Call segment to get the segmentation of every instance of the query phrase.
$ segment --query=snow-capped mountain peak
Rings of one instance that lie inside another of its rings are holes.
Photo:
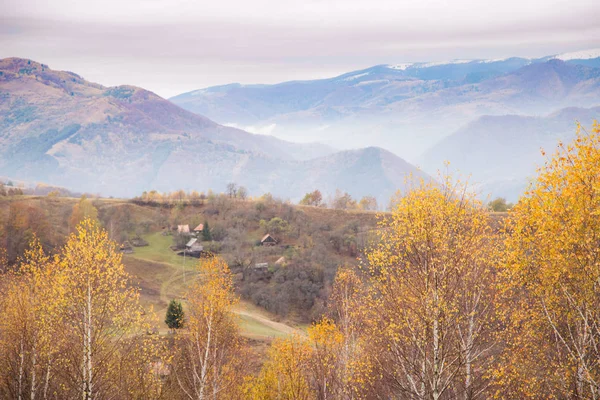
[[[573,52],[565,53],[557,55],[553,58],[559,59],[564,61],[571,60],[584,60],[591,59],[600,58],[600,47],[595,49],[590,49]]]

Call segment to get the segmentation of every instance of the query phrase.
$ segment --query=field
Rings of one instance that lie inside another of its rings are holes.
[[[159,231],[143,237],[148,241],[149,246],[135,248],[134,254],[128,254],[124,256],[124,263],[127,270],[141,289],[141,298],[144,305],[153,308],[159,318],[160,327],[159,332],[166,334],[168,329],[162,320],[165,314],[168,303],[171,299],[178,299],[183,300],[185,308],[185,294],[188,287],[197,277],[195,266],[199,260],[194,258],[187,257],[184,265],[184,259],[169,248],[173,239],[169,236],[163,236]],[[236,308],[242,335],[257,340],[266,340],[287,335],[296,332],[301,334],[302,328],[291,326],[283,322],[277,322],[276,317],[254,306],[247,302],[241,301]]]

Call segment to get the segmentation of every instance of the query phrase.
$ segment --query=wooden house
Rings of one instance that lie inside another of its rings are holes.
[[[125,241],[119,248],[119,251],[125,254],[130,254],[134,253],[133,247],[129,241]]]
[[[193,229],[193,233],[197,236],[201,234],[203,234],[202,233],[204,226],[202,223]]]
[[[203,251],[203,246],[196,238],[192,238],[187,242],[186,246],[186,250],[194,253]]]
[[[275,261],[275,264],[278,265],[285,265],[286,260],[285,256],[283,256],[281,257]]]
[[[260,241],[262,246],[272,246],[277,244],[278,243],[276,239],[271,236],[270,234],[266,234]]]

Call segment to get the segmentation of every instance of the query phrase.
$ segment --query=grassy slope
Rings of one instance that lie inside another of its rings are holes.
[[[185,263],[183,257],[179,256],[168,247],[172,244],[172,238],[156,232],[143,237],[148,241],[149,246],[136,248],[134,254],[124,256],[124,263],[129,273],[133,275],[135,281],[139,284],[143,303],[147,306],[152,306],[159,317],[164,317],[168,303],[172,299],[184,299],[187,289],[197,276],[195,269],[198,260],[190,257],[186,258]],[[283,336],[295,332],[301,331],[283,323],[274,321],[274,317],[266,312],[246,302],[240,302],[236,310],[239,317],[240,327],[243,335],[256,339],[265,339]],[[160,324],[160,332],[167,332],[167,327],[161,319]]]
[[[139,286],[142,303],[148,308],[152,307],[159,320],[160,332],[167,333],[167,328],[163,321],[168,302],[172,299],[184,299],[187,288],[196,276],[195,267],[198,260],[189,258],[185,260],[171,251],[172,237],[161,235],[160,226],[170,211],[143,206],[134,205],[124,200],[112,199],[103,199],[93,201],[102,213],[114,207],[127,207],[136,223],[146,220],[154,221],[155,224],[149,233],[142,236],[148,241],[149,246],[136,248],[134,254],[124,255],[123,260],[126,269],[133,279],[133,283]],[[288,321],[283,321],[278,317],[247,302],[240,302],[236,310],[242,334],[249,339],[256,349],[263,348],[271,338],[284,336],[296,332],[302,333],[305,327]],[[69,232],[68,219],[73,206],[79,200],[72,198],[51,198],[40,196],[18,196],[12,198],[0,197],[0,231],[7,218],[10,202],[23,201],[41,208],[46,211],[47,217],[55,238],[54,243],[59,246]],[[362,226],[373,225],[374,213],[346,211],[297,206],[297,209],[305,213],[311,221],[316,221],[336,227],[345,223],[350,219],[358,221]],[[191,222],[195,216],[200,221],[208,219],[212,227],[217,222],[214,218],[201,215],[201,208],[192,208],[185,213],[184,220]],[[263,231],[254,227],[245,232],[247,240],[253,241],[262,237]],[[492,217],[496,230],[507,213],[493,213]],[[255,206],[250,202],[241,202],[238,207],[250,209]],[[299,245],[298,240],[288,238],[286,244]],[[185,270],[185,283],[182,277]]]
[[[159,331],[164,333],[168,330],[163,321],[168,303],[171,299],[183,299],[189,285],[195,277],[195,266],[198,260],[193,258],[187,258],[185,262],[186,282],[183,282],[183,259],[168,248],[173,244],[171,236],[162,236],[160,232],[153,232],[144,236],[150,246],[135,248],[135,253],[124,255],[123,262],[127,271],[132,277],[133,283],[139,286],[142,303],[148,308],[152,307],[159,320]],[[56,242],[61,243],[69,232],[68,219],[73,206],[79,199],[62,197],[49,199],[43,196],[17,196],[9,198],[0,196],[0,226],[8,217],[10,203],[15,202],[25,202],[44,209],[55,235],[59,238]],[[240,317],[240,326],[243,335],[261,341],[285,335],[300,330],[280,322],[275,322],[278,318],[246,302],[241,302],[237,310]],[[106,209],[125,205],[133,210],[136,218],[154,218],[156,212],[150,208],[132,205],[125,200],[113,199],[102,199],[93,201],[99,209]]]

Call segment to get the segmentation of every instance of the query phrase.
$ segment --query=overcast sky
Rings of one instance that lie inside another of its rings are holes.
[[[288,80],[327,77],[378,64],[517,56],[534,57],[590,48],[600,47],[600,0],[278,0],[84,0],[0,0],[0,58],[14,56],[34,59],[53,68],[73,71],[92,81],[106,85],[131,84],[143,87],[165,97],[208,86],[234,82],[249,83],[272,83]]]

